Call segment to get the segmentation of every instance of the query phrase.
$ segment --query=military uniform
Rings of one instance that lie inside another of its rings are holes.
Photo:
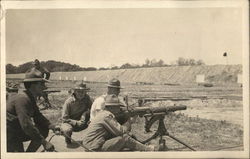
[[[73,135],[72,134],[72,131],[80,131],[86,128],[87,126],[87,122],[89,121],[90,115],[90,110],[92,103],[91,99],[90,99],[89,95],[86,94],[84,98],[81,100],[77,100],[73,95],[65,101],[64,106],[63,104],[62,120],[63,122],[61,126],[61,131],[65,133],[69,136]],[[66,121],[70,120],[71,122],[71,124],[66,122]]]
[[[50,122],[42,115],[37,106],[34,98],[30,92],[28,91],[24,91],[23,93],[19,93],[11,98],[8,102],[7,105],[7,152],[22,152],[24,151],[23,144],[22,142],[30,140],[36,142],[40,143],[42,139],[47,137],[48,135],[49,128]],[[28,147],[27,151],[31,151],[32,152],[36,151],[37,148],[33,147]]]
[[[109,79],[108,85],[107,83],[108,90],[107,94],[105,94],[95,99],[95,100],[91,108],[90,117],[90,121],[91,121],[95,118],[97,113],[102,110],[104,109],[105,105],[106,97],[109,95],[114,94],[118,96],[120,92],[120,88],[121,90],[122,88],[120,84],[120,81],[118,79],[114,78],[113,77],[110,81]],[[123,99],[121,100],[120,98],[120,102],[122,102],[124,106],[125,105],[126,105],[124,101],[123,103]]]
[[[125,148],[128,148],[132,150],[143,151],[153,151],[152,147],[149,147],[140,143],[128,135],[128,131],[124,126],[120,125],[118,121],[116,120],[114,115],[109,111],[105,110],[101,110],[103,111],[98,112],[97,116],[91,121],[87,129],[84,130],[84,138],[82,142],[82,144],[88,148],[88,149],[96,151],[121,151]]]
[[[105,106],[105,102],[106,98],[108,95],[109,94],[105,94],[95,99],[91,107],[90,116],[90,121],[92,121],[96,116],[99,111],[104,110]],[[121,98],[123,97],[119,97],[119,101],[125,106],[126,105],[123,99]]]
[[[47,79],[45,80],[49,80],[50,76],[50,72],[45,68],[40,66],[40,64],[39,60],[36,59],[33,63],[34,65],[35,66],[27,71],[28,72],[36,72],[41,74],[42,78]],[[42,97],[44,98],[46,106],[45,104],[45,108],[50,108],[51,106],[51,105],[48,98],[48,94],[45,92],[43,92]],[[41,96],[39,96],[38,98],[39,100]]]

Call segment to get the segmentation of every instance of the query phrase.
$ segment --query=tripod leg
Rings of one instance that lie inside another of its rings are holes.
[[[175,137],[169,134],[166,136],[168,136],[173,139],[182,144],[190,149],[194,151],[196,151],[196,150],[192,148],[192,147],[181,141]]]
[[[164,138],[163,140],[161,136],[161,139],[159,141],[159,151],[163,151],[168,150],[168,147],[166,145],[166,141]]]
[[[142,143],[144,144],[152,140],[153,139],[154,139],[159,136],[158,132],[156,132],[153,136],[146,140],[141,142]]]

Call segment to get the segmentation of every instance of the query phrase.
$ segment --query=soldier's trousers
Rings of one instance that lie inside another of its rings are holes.
[[[41,141],[39,140],[33,140],[20,129],[16,129],[12,127],[8,127],[7,125],[7,152],[24,152],[24,149],[23,142],[27,141],[31,141],[29,145],[26,150],[26,152],[36,152],[41,145]],[[48,136],[49,128],[47,127],[36,126],[39,131],[40,131],[41,135],[45,138]]]
[[[110,151],[116,152],[121,151],[125,148],[128,148],[133,151],[153,151],[152,147],[150,147],[141,143],[128,135],[124,134],[126,135],[116,137],[106,141],[103,145],[101,149],[96,151]]]
[[[74,132],[78,132],[84,130],[86,127],[87,129],[87,123],[86,125],[78,126],[72,126],[71,124],[67,123],[62,123],[60,128],[62,133],[67,135],[67,136],[71,137],[73,131]],[[65,139],[66,143],[70,143],[71,141],[70,139],[65,136]]]

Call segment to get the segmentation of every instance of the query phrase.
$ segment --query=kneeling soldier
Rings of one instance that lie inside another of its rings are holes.
[[[44,89],[46,89],[45,83],[47,80],[43,78],[41,74],[33,71],[31,71],[26,73],[24,81],[24,86],[26,90],[17,94],[10,99],[7,103],[7,152],[24,152],[23,142],[31,140],[26,152],[35,152],[42,144],[45,150],[50,151],[54,151],[54,146],[49,142],[44,139],[48,136],[49,128],[54,130],[56,125],[51,124],[41,113],[36,103],[36,97],[42,94]]]
[[[108,95],[106,98],[105,105],[104,109],[100,111],[96,114],[96,116],[90,123],[88,127],[84,132],[85,136],[84,136],[82,144],[88,148],[88,149],[96,151],[121,151],[125,148],[128,148],[133,151],[154,151],[155,149],[154,145],[150,145],[148,146],[143,144],[133,138],[129,135],[127,134],[130,132],[131,128],[131,120],[129,120],[121,126],[119,123],[116,119],[115,113],[118,107],[119,110],[120,108],[123,104],[121,104],[117,96],[115,95]]]
[[[87,128],[89,119],[90,117],[90,110],[92,103],[92,102],[87,92],[90,89],[86,87],[86,84],[82,83],[79,84],[78,83],[74,89],[73,87],[73,92],[71,96],[66,100],[63,106],[62,119],[63,122],[61,126],[61,132],[66,135],[65,136],[65,141],[67,145],[71,143],[71,139],[68,137],[71,137],[73,131],[80,131],[86,128]]]

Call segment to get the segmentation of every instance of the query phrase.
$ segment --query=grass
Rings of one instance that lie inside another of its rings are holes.
[[[189,117],[181,113],[175,114],[177,113],[173,113],[166,116],[165,119],[165,125],[169,133],[195,148],[200,151],[212,151],[216,147],[221,147],[241,145],[243,144],[243,131],[240,126],[225,122],[226,121],[219,121],[203,119],[198,117]],[[133,126],[133,133],[141,139],[139,140],[144,140],[150,137],[154,132],[148,133],[144,133],[144,118],[138,118],[136,123]],[[167,138],[167,145],[172,148],[177,148],[182,146],[170,138],[169,138]],[[156,130],[159,125],[155,123],[151,129]],[[158,141],[153,141],[154,144]]]
[[[170,134],[175,136],[196,149],[202,151],[211,151],[223,147],[243,145],[243,128],[242,126],[230,123],[228,121],[222,120],[205,119],[198,116],[198,113],[205,108],[214,109],[222,108],[234,112],[236,108],[242,108],[242,103],[241,102],[229,100],[212,100],[202,101],[196,98],[196,100],[180,102],[161,102],[147,103],[148,106],[168,105],[177,104],[184,104],[188,106],[191,111],[197,111],[197,117],[192,117],[178,112],[170,114],[165,117],[165,125]],[[224,87],[226,88],[219,87],[210,89],[202,88],[189,88],[162,86],[159,85],[151,86],[124,85],[126,89],[122,90],[121,94],[127,94],[130,96],[136,95],[141,96],[151,96],[184,95],[195,94],[199,95],[204,94],[221,94],[225,95],[236,94],[242,94],[242,90],[238,87],[232,88]],[[56,93],[51,93],[49,97],[51,104],[58,109],[52,109],[41,111],[52,123],[56,123],[60,119],[62,106],[64,102],[68,97],[69,95],[67,91],[74,86],[74,82],[68,81],[62,81],[58,82],[54,81],[49,84],[49,87],[53,88],[57,88],[63,91]],[[144,133],[144,118],[138,118],[132,127],[132,131],[139,140],[144,140],[152,136],[157,128],[156,122],[152,127],[152,132],[148,133]],[[94,98],[106,92],[106,86],[102,83],[88,83],[87,86],[91,88],[90,95],[93,99]],[[183,146],[170,138],[166,138],[166,143],[169,148],[174,149],[182,148]],[[151,144],[157,144],[158,140],[153,140]],[[130,98],[130,103],[136,102]],[[241,146],[235,150],[242,150]],[[146,89],[149,92],[142,92]],[[158,90],[162,92],[157,93]],[[188,113],[188,110],[184,111]],[[187,150],[186,148],[181,150]]]

